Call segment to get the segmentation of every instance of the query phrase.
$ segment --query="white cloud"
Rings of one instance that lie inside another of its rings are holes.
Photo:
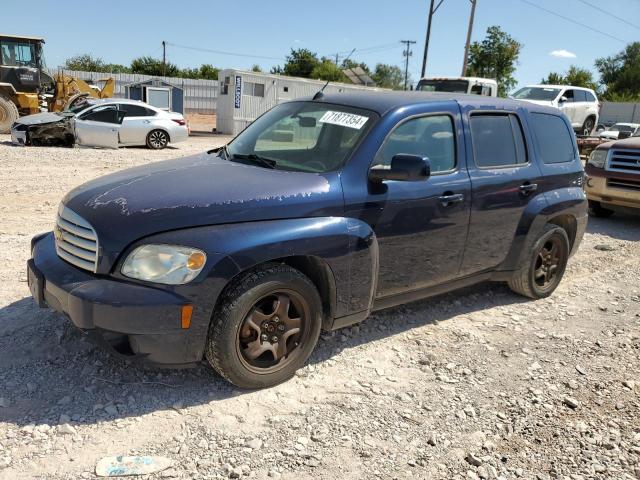
[[[569,51],[564,49],[559,49],[561,50],[555,50],[550,52],[549,55],[550,55],[556,58],[575,58],[577,57],[575,53]]]

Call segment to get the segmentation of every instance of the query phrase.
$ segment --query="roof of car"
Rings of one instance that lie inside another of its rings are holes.
[[[523,88],[537,88],[560,89],[564,89],[568,88],[576,90],[581,90],[588,91],[594,93],[596,93],[592,89],[584,87],[583,87],[568,85],[543,84],[537,84],[535,85],[527,85]]]
[[[392,110],[417,104],[441,102],[456,102],[462,106],[472,106],[476,108],[500,109],[515,110],[519,108],[526,108],[530,110],[543,111],[557,114],[559,110],[516,100],[476,95],[449,93],[442,92],[406,91],[348,91],[337,93],[327,93],[315,102],[329,103],[371,110],[383,115]],[[297,100],[312,101],[313,97],[304,97]]]
[[[640,127],[640,124],[636,123],[632,123],[618,122],[611,126],[615,126],[617,125],[622,126],[626,126],[634,128],[636,128]]]
[[[106,103],[112,103],[133,104],[137,104],[147,106],[151,106],[146,103],[139,100],[112,97],[110,98],[99,99],[91,98],[87,99],[88,102],[95,105]]]

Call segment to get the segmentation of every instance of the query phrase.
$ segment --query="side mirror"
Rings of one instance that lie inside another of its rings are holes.
[[[561,96],[559,100],[560,105],[561,104],[564,103],[568,101],[568,98],[565,96]]]
[[[429,158],[408,154],[397,154],[393,156],[390,166],[376,165],[369,170],[369,180],[376,183],[380,183],[386,180],[405,181],[424,181],[430,177],[431,172]]]

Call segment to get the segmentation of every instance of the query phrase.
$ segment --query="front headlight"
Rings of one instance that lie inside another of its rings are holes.
[[[185,284],[194,279],[202,270],[206,262],[206,255],[203,251],[190,247],[159,244],[155,245],[144,245],[136,248],[126,259],[121,269],[122,274],[128,277],[146,281],[172,285]]]
[[[608,151],[606,150],[599,150],[597,149],[592,152],[588,161],[588,164],[598,168],[604,168],[606,162]]]

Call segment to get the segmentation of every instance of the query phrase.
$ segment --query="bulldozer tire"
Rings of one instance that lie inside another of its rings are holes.
[[[10,133],[11,126],[19,117],[19,113],[17,108],[15,104],[7,97],[3,95],[0,95],[0,134],[6,134]]]
[[[67,110],[73,107],[78,103],[84,101],[85,98],[89,96],[89,94],[87,93],[77,93],[69,98],[66,102],[64,106],[64,110]]]

